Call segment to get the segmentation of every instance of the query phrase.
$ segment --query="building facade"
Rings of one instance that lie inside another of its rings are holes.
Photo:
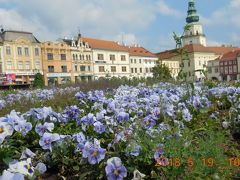
[[[240,62],[240,49],[237,49],[224,54],[220,59],[219,61],[220,75],[221,80],[225,81],[238,80],[240,79],[240,72],[239,68]]]
[[[125,77],[129,78],[130,76],[129,61],[129,54],[126,48],[123,47],[116,42],[112,41],[102,40],[90,38],[82,38],[82,39],[84,43],[88,43],[89,46],[92,50],[92,54],[94,78],[92,79],[98,79],[102,77],[108,77],[106,78],[115,77]]]
[[[31,84],[34,79],[34,75],[38,72],[42,73],[41,50],[41,44],[32,33],[28,32],[18,31],[4,31],[2,28],[1,33],[1,44],[2,46],[1,51],[1,55],[2,59],[0,64],[1,72],[7,75],[11,75],[13,80],[12,84]]]
[[[75,84],[76,83],[82,81],[89,81],[93,79],[93,53],[91,48],[88,43],[89,42],[84,41],[80,34],[78,34],[78,36],[74,38],[72,38],[72,40],[63,39],[62,41],[67,43],[70,47],[72,60],[72,67],[74,79]]]
[[[156,54],[160,61],[160,63],[161,63],[167,66],[169,69],[171,73],[171,76],[175,79],[176,79],[180,71],[180,56],[176,54],[173,50],[171,50],[162,52]]]
[[[215,60],[208,61],[207,68],[207,79],[210,80],[221,80],[220,72],[219,63],[219,58],[218,58]]]
[[[135,47],[125,47],[127,48],[129,52],[130,64],[130,78],[136,77],[139,78],[143,78],[152,77],[152,68],[156,65],[158,58],[156,55],[150,52],[144,48],[136,45]]]
[[[210,46],[206,46],[206,38],[203,32],[203,28],[199,21],[199,16],[197,15],[197,11],[195,7],[195,4],[193,0],[189,0],[188,7],[188,15],[186,19],[187,23],[185,27],[184,34],[181,38],[182,39],[182,50],[188,53],[184,58],[179,54],[177,53],[177,49],[167,50],[168,51],[161,52],[156,54],[161,60],[165,64],[172,70],[172,76],[175,77],[182,70],[186,76],[188,81],[198,81],[207,78],[206,73],[208,70],[208,63],[224,56],[222,55],[237,48],[231,47],[226,47],[222,46],[216,47]]]
[[[199,23],[199,16],[197,15],[197,11],[195,7],[195,2],[192,0],[190,0],[188,4],[188,14],[186,20],[187,23],[184,30],[184,34],[182,37],[182,44],[183,46],[193,44],[199,44],[205,46],[206,46],[206,39],[205,35],[203,31],[203,28],[201,23]]]
[[[62,84],[70,82],[74,82],[74,80],[72,68],[72,58],[70,48],[66,43],[60,42],[45,42],[41,44],[42,51],[42,60],[45,86],[52,85]]]

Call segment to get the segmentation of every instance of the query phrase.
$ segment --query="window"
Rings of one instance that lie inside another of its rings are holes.
[[[24,49],[26,57],[27,56],[29,56],[29,48],[25,47]]]
[[[98,54],[98,60],[104,60],[104,55],[102,54]]]
[[[190,78],[191,75],[191,72],[188,73]]]
[[[88,67],[88,71],[91,71],[91,67],[89,65]]]
[[[146,73],[148,73],[148,68],[145,69]]]
[[[131,73],[134,73],[134,69],[132,67],[131,69]]]
[[[130,62],[133,63],[133,59],[131,59]]]
[[[228,67],[225,67],[225,74],[228,74]]]
[[[29,70],[30,68],[31,70],[30,65],[30,61],[26,61],[25,65],[25,69]]]
[[[137,73],[137,68],[135,68],[135,73]]]
[[[11,61],[7,61],[7,68],[8,70],[12,69],[12,62]]]
[[[39,56],[39,48],[35,48],[35,56]]]
[[[61,54],[60,57],[61,55],[61,60],[66,60],[66,54]]]
[[[140,68],[140,73],[142,73],[142,68]]]
[[[110,55],[110,60],[115,60],[115,55]]]
[[[11,55],[11,50],[10,46],[7,46],[6,49],[6,53],[7,55]]]
[[[237,73],[237,66],[235,64],[233,67],[233,72],[236,73]]]
[[[75,60],[75,54],[73,54],[73,60]]]
[[[105,72],[105,70],[104,66],[99,66],[99,72]]]
[[[82,60],[84,60],[84,55],[82,55]]]
[[[139,59],[139,63],[141,64],[141,59]]]
[[[188,67],[190,67],[190,60],[188,63]]]
[[[111,72],[116,72],[116,66],[111,66]]]
[[[122,66],[122,72],[126,72],[127,70],[126,66]]]
[[[78,65],[75,65],[75,69],[76,73],[78,69],[77,66]]]
[[[54,72],[54,66],[48,66],[48,72]]]
[[[125,61],[126,60],[126,56],[125,55],[121,55],[121,61]]]
[[[21,56],[22,54],[22,48],[21,47],[17,47],[18,55]]]
[[[215,67],[215,73],[218,73],[219,69],[218,71],[218,67]]]
[[[136,59],[134,59],[134,63],[136,63]]]
[[[232,66],[229,66],[229,74],[232,74]]]
[[[222,66],[220,69],[220,73],[223,74],[224,74],[224,68]]]
[[[67,72],[67,66],[61,66],[61,71],[63,72]]]
[[[36,61],[35,64],[35,68],[39,70],[40,68],[40,61]]]
[[[23,70],[23,63],[24,62],[20,61],[18,63],[18,69]]]
[[[80,71],[84,72],[86,69],[86,67],[82,65],[80,67]]]
[[[225,61],[224,64],[225,65],[229,64]]]
[[[212,73],[212,68],[210,66],[208,69],[208,73]]]
[[[47,53],[47,59],[49,60],[53,60],[53,54],[51,53]]]
[[[232,61],[229,61],[229,65],[232,65]]]

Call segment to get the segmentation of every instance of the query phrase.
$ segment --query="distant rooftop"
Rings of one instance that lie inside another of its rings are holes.
[[[0,36],[2,41],[14,41],[20,37],[22,37],[26,39],[27,39],[33,43],[40,43],[40,41],[30,32],[21,31],[13,30],[5,30],[7,31],[2,31]]]

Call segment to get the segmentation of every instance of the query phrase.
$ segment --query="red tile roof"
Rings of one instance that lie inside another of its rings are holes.
[[[115,51],[127,51],[126,48],[123,47],[116,42],[112,41],[104,40],[89,38],[84,38],[86,37],[82,38],[84,42],[88,42],[89,46],[94,49],[112,50]]]
[[[225,61],[236,60],[238,55],[240,55],[240,49],[235,49],[237,50],[233,50],[224,54],[220,59],[220,61]]]
[[[213,53],[220,55],[222,55],[230,51],[235,50],[238,48],[230,47],[206,47],[202,45],[190,44],[192,45],[187,45],[183,47],[190,53],[194,52],[198,52]],[[177,56],[176,50],[174,49],[172,50],[170,50],[158,53],[156,55],[162,59],[166,59],[173,58],[171,57]]]
[[[130,56],[137,56],[146,57],[150,57],[157,58],[157,56],[149,51],[142,47],[135,47],[125,46],[125,47],[128,51]]]

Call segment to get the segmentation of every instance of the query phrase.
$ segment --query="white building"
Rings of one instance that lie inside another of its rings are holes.
[[[207,71],[207,66],[209,61],[212,61],[220,57],[224,54],[237,48],[229,47],[223,47],[225,46],[217,47],[212,47],[206,46],[206,38],[203,32],[202,26],[199,22],[199,17],[195,8],[195,4],[193,0],[189,0],[188,9],[188,15],[186,19],[187,24],[185,29],[184,34],[181,38],[182,38],[182,46],[188,54],[188,57],[183,58],[180,54],[176,53],[176,49],[174,49],[158,53],[157,54],[160,59],[166,64],[172,64],[176,62],[174,61],[179,61],[179,69],[176,68],[175,72],[179,72],[181,69],[180,67],[184,67],[182,69],[185,74],[187,76],[187,80],[194,81],[203,79],[207,78],[205,75]],[[174,67],[169,66],[170,69]],[[175,75],[177,73],[171,73]]]
[[[210,80],[221,80],[220,77],[220,73],[219,62],[219,58],[215,59],[217,60],[208,61],[207,68],[207,79]]]
[[[116,42],[112,41],[103,40],[88,38],[82,38],[84,43],[88,43],[92,51],[93,67],[94,79],[97,79],[101,77],[125,77],[129,78],[130,73],[129,64],[129,54],[127,49]]]
[[[143,78],[152,77],[152,68],[155,66],[158,59],[158,57],[154,54],[142,47],[134,46],[136,47],[128,47],[129,54],[130,58],[130,78],[135,77],[139,78]]]
[[[200,44],[204,46],[206,46],[206,39],[205,35],[203,31],[203,28],[201,23],[199,23],[199,16],[197,15],[197,11],[195,7],[195,4],[193,0],[190,0],[188,6],[188,15],[186,19],[187,24],[185,29],[184,34],[182,38],[182,44],[183,46],[193,44]]]

